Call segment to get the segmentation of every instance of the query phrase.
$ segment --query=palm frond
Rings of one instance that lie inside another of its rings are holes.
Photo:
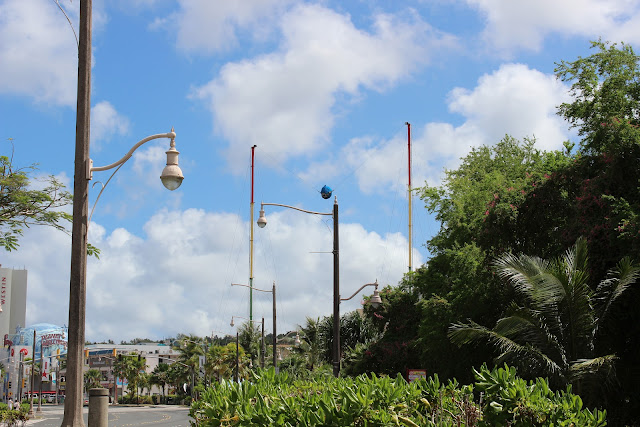
[[[540,317],[540,313],[525,307],[520,307],[516,310],[510,310],[510,316],[498,320],[493,330],[496,333],[504,336],[524,345],[532,345],[539,349],[541,353],[554,360],[556,364],[566,367],[568,363],[564,348],[564,344],[560,342],[559,337],[549,330],[546,319]]]
[[[493,268],[501,278],[505,280],[513,286],[515,290],[522,294],[526,299],[531,299],[531,292],[541,273],[545,271],[547,267],[547,261],[537,257],[507,253],[497,258],[493,262]]]
[[[546,373],[553,376],[563,376],[565,369],[538,349],[531,345],[527,344],[523,345],[507,337],[471,321],[466,324],[454,324],[450,326],[448,335],[454,344],[461,345],[482,342],[491,344],[501,352],[497,360],[507,360],[511,363],[515,363],[521,366],[536,364]]]
[[[632,261],[629,257],[624,257],[615,267],[609,271],[606,279],[599,283],[595,297],[597,321],[597,327],[605,317],[606,318],[612,306],[619,297],[633,284],[640,278],[640,265]]]
[[[615,366],[617,358],[614,354],[588,359],[580,359],[571,363],[569,370],[569,381],[573,384],[577,384],[588,389],[600,389],[603,387],[608,388],[614,386],[617,382]]]

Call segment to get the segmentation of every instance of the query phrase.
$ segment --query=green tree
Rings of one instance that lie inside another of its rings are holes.
[[[640,110],[638,106],[640,102],[640,57],[636,55],[630,45],[598,41],[592,42],[592,48],[598,51],[585,58],[580,57],[574,61],[561,61],[555,70],[556,74],[561,80],[572,83],[571,89],[572,101],[561,104],[557,111],[574,127],[578,129],[579,135],[583,137],[582,148],[587,152],[595,154],[614,151],[628,143],[637,144],[640,140]]]
[[[125,378],[128,383],[127,389],[133,401],[136,399],[141,376],[144,372],[146,367],[146,359],[142,357],[134,352],[127,355],[118,355],[118,357],[114,363],[114,372],[118,378]]]
[[[382,302],[380,307],[365,306],[364,311],[367,318],[367,322],[371,327],[371,332],[367,335],[370,339],[352,343],[350,347],[345,349],[345,374],[356,375],[371,371],[394,376],[399,373],[405,375],[407,368],[419,368],[418,353],[415,347],[417,336],[417,326],[420,322],[420,312],[417,305],[418,299],[418,293],[405,287],[391,287],[387,286],[380,291]]]
[[[212,346],[208,349],[205,369],[208,376],[214,377],[219,381],[223,379],[231,379],[234,373],[236,356],[236,344],[233,342],[223,346]],[[239,349],[240,357],[245,359],[244,350],[241,346]]]
[[[567,152],[543,152],[535,148],[535,139],[518,140],[507,135],[494,146],[484,146],[472,149],[457,169],[447,170],[440,186],[426,186],[417,190],[428,211],[434,215],[441,225],[437,234],[426,243],[431,255],[426,264],[405,277],[400,287],[389,293],[390,300],[377,315],[383,317],[377,323],[385,323],[392,318],[410,317],[408,331],[403,340],[410,347],[406,354],[415,358],[401,362],[402,353],[390,347],[372,360],[381,360],[384,354],[399,367],[410,364],[414,367],[421,367],[446,379],[456,378],[463,381],[472,381],[470,366],[478,366],[490,356],[487,352],[460,350],[452,346],[447,335],[449,324],[470,318],[479,323],[493,323],[501,316],[503,308],[513,297],[511,290],[505,289],[491,272],[490,263],[494,256],[508,250],[517,250],[523,241],[513,236],[518,230],[519,207],[532,191],[556,171],[572,162]],[[394,341],[393,332],[386,328],[385,333],[391,335],[380,341],[390,344]]]
[[[193,335],[181,337],[177,342],[178,345],[173,347],[180,352],[178,359],[181,363],[189,367],[190,373],[190,378],[188,382],[190,388],[195,385],[195,374],[198,372],[200,364],[200,356],[204,356],[206,351],[206,342],[200,337]]]
[[[159,363],[154,369],[152,373],[151,372],[150,382],[152,385],[156,385],[161,388],[163,397],[165,396],[165,392],[166,386],[169,381],[169,365],[165,363]]]
[[[180,363],[175,362],[170,364],[167,372],[168,382],[175,391],[180,394],[184,394],[183,384],[190,384],[191,378],[191,369],[187,366]]]
[[[248,354],[253,364],[256,365],[259,359],[261,339],[261,333],[259,326],[249,321],[248,321],[239,326],[239,343]]]
[[[100,370],[96,369],[90,369],[84,373],[84,378],[85,392],[93,388],[102,388],[101,384],[102,376]]]
[[[147,394],[150,395],[152,383],[151,385],[151,374],[144,372],[140,372],[138,379],[138,385],[139,391],[138,395],[143,394],[144,394],[145,387],[147,390]]]
[[[64,185],[53,176],[34,178],[33,176],[37,169],[36,164],[20,168],[13,165],[13,154],[9,156],[0,156],[0,246],[9,251],[17,249],[19,245],[18,241],[24,229],[34,225],[47,225],[66,232],[65,224],[71,221],[71,215],[60,209],[72,203],[72,195],[66,191]]]
[[[322,358],[323,342],[322,332],[319,326],[319,319],[315,319],[308,317],[306,319],[306,325],[300,327],[300,345],[293,350],[304,357],[307,369],[312,370],[321,365],[323,361],[328,362]]]
[[[519,367],[521,374],[532,377],[548,377],[556,387],[563,387],[568,383],[573,384],[577,392],[591,399],[602,394],[602,385],[613,380],[616,354],[595,355],[595,342],[600,328],[611,313],[615,312],[618,301],[640,275],[640,268],[627,258],[623,259],[599,285],[595,292],[589,286],[589,269],[586,240],[580,239],[563,256],[551,261],[526,255],[505,254],[497,259],[494,264],[497,274],[514,288],[520,303],[514,302],[508,307],[506,315],[498,321],[492,330],[474,322],[458,323],[451,326],[450,336],[454,343],[461,345],[475,343],[491,343],[498,351],[496,363],[510,363]]]
[[[66,225],[72,221],[72,215],[64,211],[64,207],[72,203],[72,195],[65,190],[65,186],[53,175],[36,177],[37,164],[21,167],[14,167],[12,152],[11,156],[0,156],[0,246],[9,251],[16,250],[19,246],[19,238],[23,235],[24,229],[36,225],[49,226],[69,234]],[[100,250],[88,243],[87,254],[99,258]]]

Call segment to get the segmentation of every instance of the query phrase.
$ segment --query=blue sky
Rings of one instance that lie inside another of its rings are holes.
[[[507,133],[519,139],[535,136],[540,149],[556,149],[575,136],[555,113],[555,107],[569,98],[567,86],[553,77],[554,63],[589,55],[589,41],[599,38],[636,44],[640,41],[640,3],[629,0],[511,1],[507,0],[339,1],[258,0],[235,2],[207,0],[94,0],[92,90],[91,157],[98,166],[115,162],[140,139],[175,128],[184,184],[174,192],[167,192],[158,181],[168,140],[149,141],[120,169],[101,197],[90,230],[90,240],[102,250],[101,260],[91,259],[88,266],[86,339],[164,338],[181,332],[202,335],[236,332],[228,325],[232,315],[248,317],[248,291],[229,284],[249,282],[250,147],[255,144],[255,219],[260,201],[292,205],[313,211],[330,212],[333,201],[320,198],[319,189],[326,184],[333,188],[340,207],[340,243],[341,293],[346,297],[366,282],[396,285],[408,266],[407,188],[407,121],[412,124],[413,187],[439,183],[444,168],[454,168],[471,147],[495,144]],[[40,173],[56,175],[72,189],[74,160],[77,50],[73,31],[54,0],[0,0],[0,152],[9,154],[13,137],[16,165],[39,164]],[[254,286],[269,290],[275,280],[278,291],[278,330],[290,330],[312,318],[332,313],[332,260],[331,251],[331,220],[286,209],[267,207],[268,227],[255,230]],[[70,253],[70,237],[53,229],[27,229],[18,251],[0,254],[0,265],[30,270],[27,321],[67,324]],[[429,258],[423,245],[440,227],[414,197],[413,264],[417,267]],[[267,330],[271,330],[271,295],[255,293],[253,318],[265,317]],[[78,24],[79,1],[59,0],[75,28]],[[358,308],[362,300],[358,297],[341,305],[342,312]],[[94,181],[107,181],[109,173],[95,173]],[[101,185],[97,183],[90,192],[93,203]]]

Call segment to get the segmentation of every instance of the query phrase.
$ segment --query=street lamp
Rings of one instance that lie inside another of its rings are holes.
[[[170,190],[174,190],[178,188],[184,178],[178,164],[178,152],[175,147],[175,133],[173,129],[168,133],[152,135],[143,139],[134,145],[125,156],[116,162],[106,166],[94,167],[92,160],[87,158],[85,171],[79,171],[77,158],[74,182],[72,237],[71,276],[70,285],[69,321],[69,332],[67,360],[67,383],[63,426],[84,426],[81,418],[82,404],[82,352],[84,343],[85,321],[87,245],[88,217],[87,219],[88,182],[92,177],[94,171],[104,171],[119,167],[129,160],[135,150],[148,141],[161,138],[170,138],[170,149],[166,152],[167,158],[167,163],[160,177],[165,187]]]
[[[264,317],[262,317],[261,322],[261,368],[265,369],[264,368],[265,364],[265,353],[264,330]],[[254,323],[260,323],[257,321],[253,320],[239,316],[232,316],[230,324],[231,328],[235,326],[234,322],[234,318],[241,318]],[[239,348],[237,348],[237,353],[239,352]],[[238,360],[238,353],[236,358]],[[274,363],[274,367],[276,366]],[[275,338],[274,341],[275,343]]]
[[[276,322],[277,318],[276,313],[276,286],[274,281],[271,291],[261,289],[253,287],[249,285],[239,284],[231,284],[231,286],[241,286],[248,287],[253,290],[256,290],[261,292],[272,293],[272,297],[273,329],[273,366],[277,373],[276,345],[277,343]],[[261,359],[262,368],[264,368],[264,319],[263,317],[262,331],[263,337],[262,360]],[[263,216],[265,212],[261,211]]]
[[[333,324],[333,346],[332,351],[333,373],[336,378],[340,373],[340,312],[339,307],[340,303],[339,286],[339,231],[338,206],[337,197],[335,197],[332,212],[328,213],[315,212],[306,210],[292,206],[282,204],[270,203],[261,203],[261,207],[257,223],[260,228],[264,228],[267,222],[264,210],[264,206],[278,206],[316,215],[332,216],[334,225],[333,230]]]
[[[82,361],[85,331],[86,281],[88,215],[88,183],[92,170],[99,170],[92,167],[89,154],[90,142],[91,45],[92,13],[92,0],[80,0],[80,6],[78,40],[78,61],[76,135],[73,202],[71,261],[69,303],[69,329],[67,363],[67,386],[62,427],[84,427],[82,412],[83,403],[82,398],[83,377],[82,372]],[[174,145],[167,153],[167,167],[160,178],[170,190],[175,190],[182,181],[182,175],[177,164],[178,154]],[[129,157],[125,156],[121,162],[126,162]],[[154,137],[169,137],[165,134]],[[175,133],[170,132],[173,141]]]
[[[380,306],[382,302],[381,298],[378,291],[378,284],[377,280],[373,283],[366,284],[360,287],[354,294],[347,298],[341,298],[340,301],[346,301],[351,299],[357,295],[361,291],[366,287],[371,286],[375,287],[374,291],[370,298],[368,302],[374,309]]]

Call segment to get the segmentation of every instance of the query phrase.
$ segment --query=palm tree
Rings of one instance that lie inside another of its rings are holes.
[[[141,372],[138,378],[138,387],[140,390],[138,395],[144,394],[145,387],[147,390],[147,395],[150,395],[151,389],[150,374],[145,372]]]
[[[306,321],[306,326],[300,328],[300,338],[301,342],[299,346],[295,348],[295,352],[303,354],[306,360],[306,364],[309,370],[312,370],[316,367],[322,364],[322,351],[324,342],[323,341],[322,332],[319,324],[319,320],[315,320],[307,316]]]
[[[190,377],[191,369],[187,366],[180,363],[171,363],[167,372],[168,383],[174,388],[175,392],[180,394],[184,392],[182,385],[190,381]]]
[[[99,369],[90,369],[84,373],[84,379],[85,389],[87,392],[92,388],[102,388],[100,382],[102,379],[102,375]]]
[[[194,335],[184,336],[178,340],[178,345],[173,346],[181,353],[178,359],[183,364],[188,366],[191,372],[191,380],[189,381],[192,389],[195,384],[195,374],[199,368],[199,357],[205,354],[206,343],[200,337]]]
[[[137,397],[137,388],[139,383],[141,372],[143,372],[146,367],[146,360],[136,353],[132,353],[127,355],[119,355],[117,359],[114,363],[114,374],[119,378],[126,378],[128,382],[127,388],[133,399]]]
[[[153,385],[158,385],[162,391],[163,401],[165,396],[165,391],[166,385],[169,381],[169,373],[168,375],[169,368],[169,364],[163,363],[159,363],[154,369],[152,373],[151,372],[150,383]]]
[[[261,334],[258,326],[249,321],[247,321],[240,326],[239,331],[239,344],[248,354],[253,364],[255,364],[259,355]]]
[[[521,306],[514,302],[508,307],[504,317],[498,320],[494,328],[489,329],[472,321],[451,325],[449,335],[452,341],[459,345],[482,342],[490,342],[500,351],[496,363],[511,363],[519,367],[523,375],[545,376],[557,386],[574,385],[577,392],[586,394],[596,389],[603,379],[610,380],[614,378],[615,354],[595,355],[595,342],[598,331],[620,297],[640,275],[640,268],[628,258],[622,259],[594,291],[588,286],[589,278],[587,243],[582,237],[562,256],[550,262],[533,256],[506,254],[496,260],[493,265],[499,276],[511,284],[522,302]]]

